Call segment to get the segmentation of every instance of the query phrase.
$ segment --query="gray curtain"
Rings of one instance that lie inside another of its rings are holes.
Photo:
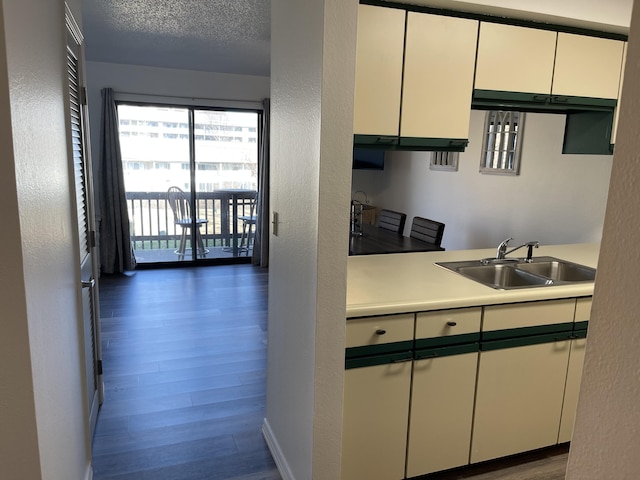
[[[252,260],[252,264],[263,267],[268,267],[269,261],[269,214],[270,208],[269,203],[270,153],[270,99],[263,99],[263,108],[262,123],[259,154],[258,161],[258,191],[256,225]]]
[[[134,269],[136,263],[130,239],[129,219],[125,193],[119,138],[117,109],[112,88],[106,88],[101,90],[102,96],[102,115],[99,158],[99,200],[101,211],[101,220],[99,229],[100,241],[100,256],[102,273],[119,273]]]

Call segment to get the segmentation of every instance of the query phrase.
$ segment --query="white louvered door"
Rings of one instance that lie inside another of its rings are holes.
[[[81,54],[82,36],[67,11],[68,44],[67,53],[67,72],[68,76],[71,147],[71,159],[73,163],[73,177],[77,214],[77,228],[79,245],[81,289],[82,295],[86,399],[92,438],[95,428],[99,406],[102,402],[103,394],[100,343],[99,310],[97,280],[98,268],[95,253],[95,228],[91,171],[91,164],[89,155],[86,103]]]

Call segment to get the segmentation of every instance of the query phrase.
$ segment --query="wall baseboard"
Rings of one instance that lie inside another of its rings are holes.
[[[263,422],[262,432],[269,449],[283,480],[296,480],[285,458],[278,442],[274,435],[267,418],[265,418]]]

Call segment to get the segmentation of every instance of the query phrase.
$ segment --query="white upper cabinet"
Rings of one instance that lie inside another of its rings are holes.
[[[551,89],[553,74],[557,32],[502,24],[482,22],[480,26],[475,84],[475,89],[533,93],[549,93]]]
[[[478,28],[479,22],[475,20],[409,12],[407,22],[401,126],[400,137],[407,137],[467,139],[468,134]]]
[[[624,76],[624,72],[626,64],[627,48],[628,43],[625,41],[623,51],[623,57],[620,77],[620,81],[618,93],[618,99],[620,99],[622,91]],[[614,144],[616,143],[618,123],[619,123],[620,107],[620,103],[617,104],[615,113],[614,118],[614,122],[612,130],[612,134],[611,143]]]
[[[358,14],[354,124],[354,133],[362,135],[384,135],[397,136],[399,132],[399,117],[400,107],[405,19],[406,14],[404,10],[366,5],[360,5]]]
[[[552,94],[595,98],[616,99],[618,95],[624,45],[623,41],[572,34],[559,32],[558,37]]]

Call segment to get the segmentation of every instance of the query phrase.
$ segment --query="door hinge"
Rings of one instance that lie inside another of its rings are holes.
[[[86,87],[82,86],[80,89],[80,101],[81,105],[86,106],[87,104],[87,92]]]
[[[102,375],[103,373],[103,367],[102,360],[98,360],[97,363],[97,373],[98,375]]]
[[[92,230],[92,231],[89,232],[89,238],[90,248],[95,248],[96,246],[96,232]]]

